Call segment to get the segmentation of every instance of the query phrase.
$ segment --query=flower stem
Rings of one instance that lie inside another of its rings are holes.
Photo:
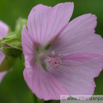
[[[35,94],[33,94],[34,102],[34,103],[38,103],[38,102],[37,98]]]

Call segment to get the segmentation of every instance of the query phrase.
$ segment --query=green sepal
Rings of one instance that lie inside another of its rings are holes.
[[[16,38],[18,38],[17,34],[14,32],[10,32],[12,33],[8,33],[4,38],[3,36],[3,40],[11,39]]]
[[[0,46],[1,48],[1,44],[2,40],[0,40]]]
[[[5,57],[3,61],[0,66],[0,72],[6,71],[10,69],[12,66],[13,68],[13,66],[16,61],[16,59]]]
[[[12,37],[9,39],[4,39],[1,43],[1,47],[4,48],[6,48],[2,46],[6,44],[9,46],[13,48],[18,49],[22,51],[22,49],[21,40],[18,38],[12,38]]]

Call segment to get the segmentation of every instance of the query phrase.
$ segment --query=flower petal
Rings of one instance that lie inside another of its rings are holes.
[[[2,39],[8,32],[8,27],[4,22],[0,21],[0,39]]]
[[[35,50],[35,48],[34,44],[35,44],[32,40],[32,39],[25,26],[24,25],[22,32],[22,41],[23,51],[24,55],[33,55]]]
[[[58,100],[60,99],[60,95],[68,95],[68,93],[60,83],[49,73],[44,70],[40,64],[35,64],[32,66],[33,68],[31,73],[31,77],[29,77],[27,72],[29,71],[25,71],[28,69],[26,68],[23,73],[24,75],[25,80],[29,87],[36,96],[41,99],[48,100]]]
[[[71,3],[69,2],[67,3],[61,3],[53,7],[43,6],[45,5],[40,4],[34,7],[31,11],[29,15],[27,24],[28,28],[28,31],[35,42],[37,42],[40,46],[44,46],[48,44],[46,43],[49,43],[63,28],[64,27],[65,27],[69,20],[71,16],[73,11],[74,5],[71,1]]]
[[[0,39],[2,39],[8,32],[8,27],[4,22],[0,21]],[[4,53],[0,50],[0,66],[5,57]],[[3,78],[7,72],[8,71],[3,71],[5,72],[0,72],[0,82],[1,82]]]
[[[99,35],[95,34],[94,33],[94,29],[96,25],[96,16],[94,15],[88,14],[84,14],[86,15],[83,15],[79,17],[78,17],[69,23],[68,22],[68,26],[65,29],[60,35],[56,41],[57,42],[54,42],[51,46],[49,50],[50,52],[52,51],[56,51],[54,52],[62,55],[66,54],[64,55],[67,55],[72,53],[83,52],[91,52],[96,53],[103,54],[103,40]]]
[[[4,53],[0,50],[0,66],[5,57]]]
[[[28,74],[30,77],[29,72],[32,72],[31,71],[30,64],[31,65],[34,64],[35,56],[35,48],[34,44],[35,44],[32,40],[29,33],[28,32],[25,26],[24,25],[22,32],[22,44],[23,52],[25,60],[25,66],[28,68],[29,68],[30,68],[30,69],[28,69],[28,73]],[[31,74],[31,73],[30,73],[30,74]]]
[[[41,66],[40,63],[38,66],[35,62],[34,64],[35,56],[35,49],[34,44],[29,33],[27,31],[25,26],[23,27],[22,36],[22,43],[23,51],[25,59],[25,63],[26,69],[24,71],[24,76],[25,80],[32,91],[34,93],[41,99],[44,98],[42,99],[49,100],[54,99],[58,100],[60,99],[60,95],[64,94],[68,94],[68,93],[60,83],[56,80],[55,79],[51,74],[46,72]]]
[[[47,65],[48,66],[48,70],[55,78],[56,79],[62,84],[67,91],[68,91],[69,95],[92,95],[94,93],[95,85],[94,78],[98,76],[103,67],[103,56],[101,55],[100,55],[93,53],[73,53],[75,54],[71,54],[67,56],[61,57],[61,66],[59,68],[55,69],[54,70],[51,66]]]
[[[0,66],[5,57],[4,53],[0,50]],[[0,82],[1,82],[3,78],[7,72],[8,71],[3,71],[5,72],[0,72]]]
[[[3,71],[5,72],[0,72],[0,83],[5,75],[6,75],[7,71]]]

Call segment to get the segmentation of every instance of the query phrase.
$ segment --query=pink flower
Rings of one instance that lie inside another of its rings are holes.
[[[95,28],[97,23],[96,20],[97,19],[95,15],[89,14],[85,14],[76,18],[72,21],[68,22],[70,19],[73,11],[74,5],[75,4],[69,2],[67,3],[61,3],[53,7],[43,6],[45,5],[40,4],[34,7],[31,11],[28,17],[27,26],[27,30],[25,26],[23,27],[22,36],[22,41],[23,51],[25,59],[25,68],[23,74],[26,82],[29,87],[36,96],[41,99],[48,100],[58,100],[60,99],[60,95],[93,95],[94,91],[96,84],[95,86],[94,78],[97,77],[102,69],[103,65],[103,40],[99,35],[95,34]]]
[[[4,22],[0,21],[0,40],[2,40],[2,39],[8,32],[8,27]],[[0,50],[0,66],[5,57],[4,53]],[[2,72],[0,72],[0,83],[6,73],[8,72],[6,71]]]

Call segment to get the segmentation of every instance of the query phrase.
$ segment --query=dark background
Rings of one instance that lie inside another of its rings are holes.
[[[20,17],[28,19],[27,18],[29,13],[33,6],[34,7],[36,5],[41,3],[42,4],[50,6],[53,6],[59,3],[64,2],[74,2],[74,11],[71,19],[75,18],[76,17],[87,13],[91,13],[96,15],[97,17],[97,21],[98,23],[96,29],[96,33],[101,35],[103,38],[103,0],[0,0],[0,20],[4,21],[6,23],[14,30],[16,20]],[[8,72],[9,73],[5,76],[0,85],[0,103],[34,103],[34,97],[33,95],[27,86],[24,80],[23,75],[23,71],[24,67],[23,62],[25,61],[17,59],[19,60],[17,62],[15,65],[13,70]],[[103,95],[103,72],[101,72],[99,77],[95,78],[96,85],[95,93],[93,94],[99,95]],[[41,103],[43,102],[43,100],[39,100],[40,102]],[[57,103],[56,101],[55,103]]]

